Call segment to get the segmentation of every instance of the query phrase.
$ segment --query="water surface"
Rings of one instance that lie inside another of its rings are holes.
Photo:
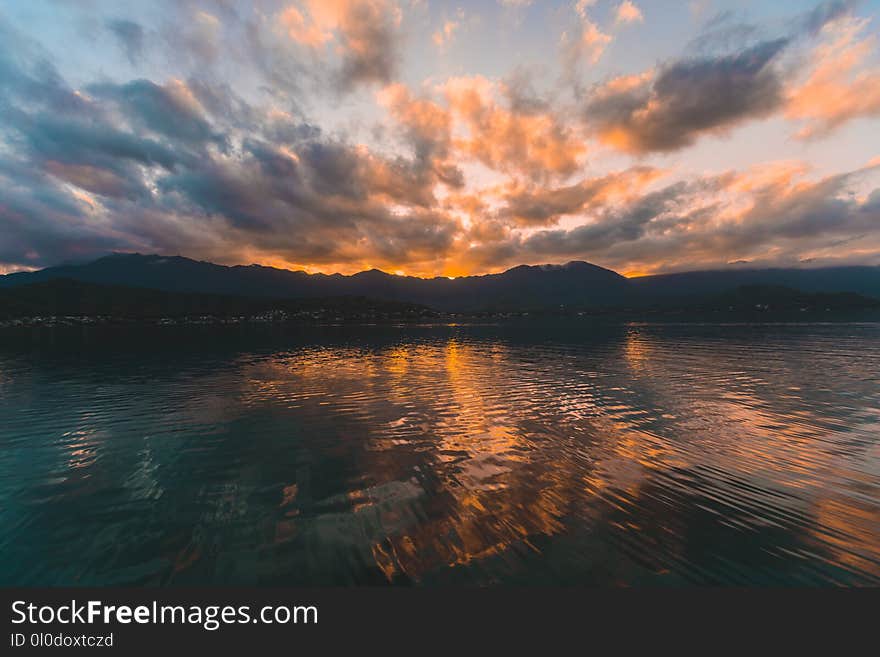
[[[880,585],[880,324],[744,325],[597,325],[581,320],[462,326],[248,328],[58,329],[0,336],[0,585],[165,585],[210,584],[309,585],[401,584],[780,585]]]

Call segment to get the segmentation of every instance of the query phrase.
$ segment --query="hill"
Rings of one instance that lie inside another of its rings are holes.
[[[615,303],[628,289],[627,279],[612,271],[587,263],[575,262],[559,266],[520,266],[499,274],[451,279],[443,277],[429,279],[391,275],[375,269],[350,276],[315,274],[254,265],[228,267],[177,256],[167,257],[154,255],[120,254],[104,257],[88,264],[53,267],[38,271],[0,276],[0,288],[64,278],[98,284],[110,284],[139,287],[175,292],[301,299],[352,296],[416,303],[447,311],[504,310],[553,307],[561,304],[606,305]]]
[[[660,275],[629,279],[607,269],[585,262],[571,262],[564,265],[517,266],[502,273],[452,279],[394,276],[375,269],[349,276],[317,274],[258,266],[226,266],[175,256],[116,254],[86,264],[51,267],[40,271],[0,275],[0,290],[61,279],[101,285],[134,287],[184,294],[203,294],[255,298],[294,299],[362,298],[415,304],[446,312],[497,312],[603,310],[619,309],[642,310],[660,306],[682,308],[707,303],[721,295],[742,287],[780,287],[807,293],[850,293],[880,300],[880,267],[842,267],[818,269],[737,269]]]
[[[862,266],[849,266],[808,269],[788,268],[740,269],[689,272],[648,276],[630,279],[632,289],[639,299],[659,300],[688,297],[695,299],[714,296],[736,288],[756,286],[783,287],[807,292],[824,293],[849,292],[880,299],[880,267]]]

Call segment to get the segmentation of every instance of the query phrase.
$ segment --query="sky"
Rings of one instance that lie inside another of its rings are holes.
[[[112,252],[175,254],[225,264],[257,264],[345,275],[370,268],[417,276],[456,276],[502,271],[512,266],[585,260],[633,276],[662,272],[745,267],[880,264],[880,0],[764,1],[752,0],[475,0],[461,3],[430,0],[189,0],[119,1],[5,0],[0,6],[0,273],[90,260]]]

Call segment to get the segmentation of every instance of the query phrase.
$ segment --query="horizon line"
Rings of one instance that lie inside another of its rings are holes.
[[[55,268],[86,266],[107,258],[117,257],[174,258],[229,268],[240,267],[258,267],[314,276],[338,276],[348,278],[372,272],[377,272],[390,277],[409,278],[424,280],[475,278],[500,275],[522,267],[535,268],[562,268],[575,264],[581,264],[606,270],[630,280],[655,276],[663,276],[709,272],[721,272],[736,269],[743,271],[754,271],[788,269],[825,269],[855,267],[880,267],[880,264],[829,264],[810,267],[811,262],[801,262],[788,265],[762,265],[746,261],[726,262],[727,269],[722,267],[638,273],[634,271],[622,273],[614,269],[585,260],[570,260],[559,263],[517,264],[501,270],[455,276],[444,275],[424,276],[386,271],[377,267],[371,267],[348,274],[338,272],[316,271],[256,263],[224,264],[208,260],[177,254],[145,253],[122,251],[115,251],[86,260],[62,262],[58,264],[0,272],[0,277],[18,274],[33,273]]]

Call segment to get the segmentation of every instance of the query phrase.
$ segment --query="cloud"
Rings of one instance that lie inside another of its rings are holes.
[[[421,122],[414,110],[410,138],[415,147],[411,157],[379,155],[362,146],[333,137],[287,113],[252,107],[224,85],[197,79],[160,84],[147,80],[87,85],[85,93],[73,90],[52,66],[15,33],[0,42],[0,97],[5,117],[0,134],[0,263],[25,267],[48,265],[72,258],[80,259],[113,250],[181,252],[230,263],[255,258],[280,264],[308,263],[346,270],[405,263],[415,271],[433,271],[462,231],[459,222],[440,207],[433,189],[445,179],[457,184],[455,168],[444,164],[443,128],[431,134],[429,118]]]
[[[551,108],[551,102],[547,99],[542,97],[535,89],[533,82],[533,77],[525,68],[517,68],[500,83],[500,91],[512,112],[520,114],[536,114],[549,112]]]
[[[596,4],[597,0],[578,0],[575,4],[575,10],[578,15],[583,19],[587,18],[587,10]]]
[[[396,73],[398,41],[397,29],[400,23],[400,13],[392,4],[383,0],[364,0],[348,3],[348,10],[343,16],[341,27],[345,51],[341,74],[343,86],[350,86],[364,82],[389,82]]]
[[[808,139],[824,137],[848,121],[863,117],[880,116],[880,66],[870,64],[870,59],[878,49],[876,35],[862,35],[870,22],[866,19],[847,18],[826,24],[821,33],[824,40],[814,49],[805,78],[790,91],[785,111],[787,118],[803,123],[797,137]]]
[[[342,90],[350,90],[363,83],[388,83],[395,77],[399,54],[399,29],[403,13],[392,0],[306,0],[307,16],[296,7],[291,6],[280,12],[280,20],[290,38],[298,43],[314,48],[334,40],[340,59],[340,67],[337,73],[337,83]]]
[[[608,45],[612,40],[611,36],[600,31],[596,24],[588,20],[584,20],[579,38],[576,41],[576,51],[586,56],[590,63],[594,64],[600,59]]]
[[[636,154],[657,151],[672,151],[691,145],[703,134],[723,132],[747,120],[768,116],[782,106],[784,97],[782,77],[773,64],[789,42],[786,38],[761,43],[740,53],[714,57],[703,57],[680,60],[664,67],[654,76],[618,78],[593,90],[586,104],[584,118],[592,131],[599,139],[616,148]]]
[[[127,170],[133,172],[132,165],[151,167],[155,166],[170,170],[179,164],[194,161],[192,154],[177,150],[161,141],[120,129],[96,111],[90,115],[76,116],[64,116],[41,111],[30,113],[11,111],[9,117],[10,141],[19,147],[19,152],[28,154],[37,162],[54,161],[108,168],[121,175]]]
[[[442,92],[455,119],[461,123],[465,131],[464,135],[455,139],[455,146],[462,153],[478,161],[488,168],[501,172],[524,175],[536,179],[568,175],[577,170],[587,149],[585,142],[574,130],[566,126],[553,113],[536,111],[521,105],[515,109],[501,105],[497,100],[498,85],[481,76],[450,78],[442,85]]]
[[[554,188],[533,185],[525,186],[517,185],[505,190],[502,197],[504,203],[495,216],[519,226],[528,227],[555,224],[563,217],[581,215],[599,207],[628,201],[640,195],[653,181],[662,176],[665,172],[649,167],[636,167],[623,171],[596,178],[588,178],[572,185]]]
[[[588,18],[583,18],[578,27],[570,33],[565,31],[561,38],[564,64],[568,70],[573,71],[577,70],[581,62],[586,62],[592,65],[596,64],[602,57],[606,49],[613,39],[609,34],[603,33],[595,23]]]
[[[816,263],[864,262],[866,256],[880,257],[880,188],[866,195],[852,195],[852,186],[877,170],[870,167],[816,180],[806,179],[807,167],[785,162],[750,170],[695,178],[675,183],[658,190],[638,195],[628,203],[614,203],[596,207],[591,221],[573,228],[540,230],[529,234],[512,234],[496,252],[513,254],[511,262],[536,262],[586,258],[623,271],[669,271],[719,267],[735,261],[749,261],[753,266],[796,265],[806,260]]]
[[[841,18],[850,14],[858,4],[858,0],[826,0],[801,16],[799,20],[801,25],[800,28],[802,32],[811,35],[816,35],[827,25],[836,21]]]
[[[186,2],[180,6],[175,7],[164,27],[163,35],[168,45],[168,52],[174,53],[175,58],[188,58],[194,66],[200,68],[213,67],[221,60],[221,56],[228,57],[229,53],[225,47],[224,31],[227,26],[219,16],[196,7],[190,8]],[[225,17],[231,21],[230,16]]]
[[[439,48],[449,43],[452,39],[455,32],[460,26],[459,22],[452,20],[446,20],[441,27],[432,36],[432,40]]]
[[[592,66],[597,64],[613,40],[612,36],[602,31],[589,15],[588,10],[595,4],[595,0],[580,0],[573,6],[578,17],[576,23],[573,27],[562,32],[560,39],[560,49],[563,78],[575,88],[576,95],[580,95],[581,79],[582,71],[585,63]]]
[[[428,99],[414,97],[405,85],[397,83],[384,88],[378,95],[379,103],[387,108],[390,114],[402,131],[403,140],[412,148],[415,162],[422,175],[433,176],[436,180],[452,187],[461,187],[463,183],[463,175],[456,165],[450,160],[452,141],[452,117],[447,109]]]
[[[417,193],[417,182],[403,163],[393,163],[338,142],[309,140],[288,148],[276,148],[264,142],[248,143],[246,154],[233,160],[214,160],[201,167],[163,178],[161,186],[164,193],[180,199],[179,204],[188,214],[205,213],[222,219],[226,232],[239,235],[241,240],[255,250],[272,253],[293,262],[328,263],[386,263],[392,260],[414,263],[420,258],[437,258],[446,250],[456,229],[455,221],[425,206],[431,205]],[[400,210],[391,212],[391,206],[399,206]]]
[[[67,85],[44,49],[34,41],[25,37],[11,27],[0,14],[0,84],[0,99],[4,110],[30,105],[41,106],[51,111],[78,114],[88,105],[83,96]],[[1,131],[5,122],[0,122]]]
[[[875,42],[864,20],[852,17],[849,2],[828,2],[793,19],[787,36],[759,41],[761,29],[730,29],[729,19],[712,22],[698,51],[638,74],[618,76],[579,93],[572,103],[537,71],[520,68],[499,80],[473,75],[408,84],[397,81],[402,23],[397,5],[385,0],[318,0],[280,7],[271,3],[251,9],[237,3],[169,4],[173,11],[157,25],[146,25],[129,61],[143,65],[147,34],[180,46],[164,77],[103,78],[90,82],[87,71],[65,78],[43,49],[0,21],[0,268],[35,267],[91,257],[113,250],[176,253],[227,263],[253,262],[348,273],[373,266],[428,275],[495,270],[518,264],[587,258],[624,271],[650,271],[715,266],[738,260],[768,264],[841,261],[875,262],[880,255],[880,195],[876,164],[838,176],[815,177],[804,163],[786,162],[717,174],[646,167],[596,148],[595,139],[635,156],[680,150],[707,135],[722,134],[748,121],[777,114],[797,123],[801,137],[822,137],[853,118],[877,116]],[[576,4],[577,67],[593,62],[612,41],[590,18],[593,2]],[[309,93],[345,103],[322,130],[323,116]],[[336,121],[354,116],[365,107],[366,124]],[[107,23],[125,53],[128,42]],[[381,139],[368,131],[381,121]],[[338,90],[361,92],[340,100]]]
[[[89,205],[61,186],[48,174],[32,167],[27,162],[5,160],[0,165],[0,254],[0,262],[6,263],[7,269],[32,268],[74,259],[78,259],[106,251],[118,245],[115,235],[103,225],[97,223]]]
[[[689,187],[687,183],[677,183],[658,191],[643,196],[621,210],[613,210],[605,213],[599,220],[568,230],[544,230],[529,236],[523,243],[524,251],[543,254],[574,254],[607,250],[617,246],[640,241],[649,230],[649,224],[659,220],[679,208],[682,197],[688,193]],[[687,220],[687,214],[678,219]]]
[[[144,47],[145,35],[143,27],[138,23],[133,21],[121,19],[107,21],[107,29],[115,36],[118,41],[120,46],[131,64],[136,65],[142,57],[144,52]]]
[[[185,82],[175,79],[161,86],[148,80],[142,79],[132,81],[121,85],[109,83],[88,86],[89,93],[114,104],[133,125],[142,130],[148,131],[190,144],[201,144],[212,141],[218,144],[223,144],[223,137],[213,131],[198,100]]]
[[[623,24],[639,22],[645,21],[643,15],[640,9],[630,0],[625,0],[617,6],[615,13],[615,22]]]
[[[300,10],[294,6],[290,6],[281,12],[280,19],[290,38],[299,43],[313,47],[317,47],[324,44],[332,38],[332,34],[322,29],[316,23],[307,21]]]
[[[805,127],[805,136],[826,130],[851,117],[876,113],[874,98],[875,72],[863,70],[847,79],[855,57],[863,58],[871,47],[866,40],[855,45],[852,29],[835,43],[820,50],[815,57],[814,74],[788,101],[791,71],[783,67],[782,57],[795,43],[819,33],[835,32],[850,13],[855,2],[845,0],[829,0],[796,17],[787,35],[746,45],[759,32],[755,26],[733,22],[731,12],[724,12],[708,22],[702,34],[692,45],[692,49],[700,53],[671,62],[638,76],[620,76],[585,93],[584,119],[591,133],[608,146],[636,155],[679,150],[689,146],[705,135],[721,135],[748,121],[769,117],[787,107],[788,115],[814,123]],[[628,8],[624,12],[631,17],[637,15]]]
[[[714,175],[693,176],[655,188],[656,183],[666,172],[648,169],[625,170],[557,189],[535,188],[510,188],[503,210],[472,226],[467,236],[471,246],[459,257],[470,268],[498,270],[516,264],[586,259],[620,271],[644,273],[726,267],[729,262],[748,262],[752,266],[788,266],[880,262],[880,188],[876,187],[880,165],[873,164],[842,174],[812,179],[810,167],[801,162],[782,161]],[[573,226],[551,227],[560,217],[569,212],[582,212],[581,221]],[[485,197],[478,199],[477,212],[486,213]]]
[[[387,108],[407,143],[412,147],[416,160],[433,173],[438,180],[454,187],[462,186],[461,173],[454,163],[456,158],[476,161],[491,170],[510,175],[523,176],[532,180],[543,180],[570,175],[578,169],[587,147],[581,135],[564,125],[558,117],[549,111],[547,103],[534,96],[527,79],[521,75],[499,83],[478,76],[448,79],[437,87],[439,98],[417,97],[403,84],[387,86],[378,96],[379,102]]]

